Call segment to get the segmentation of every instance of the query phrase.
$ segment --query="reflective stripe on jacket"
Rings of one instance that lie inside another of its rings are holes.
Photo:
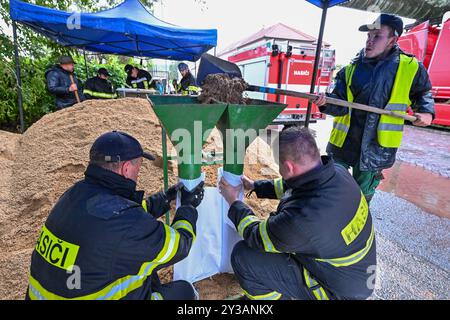
[[[306,268],[311,284],[315,282],[339,298],[366,299],[374,289],[366,286],[376,265],[376,249],[372,220],[366,200],[357,184],[347,170],[327,157],[322,157],[324,165],[301,176],[286,181],[278,180],[261,180],[255,182],[255,191],[258,197],[276,199],[281,197],[277,210],[266,219],[258,219],[249,207],[240,201],[233,202],[228,214],[235,225],[238,232],[250,247],[273,254],[289,254],[299,263],[301,268]],[[318,298],[328,299],[326,293],[318,287],[311,285],[314,295]]]
[[[151,275],[159,268],[173,264],[186,257],[195,238],[197,211],[192,207],[182,206],[178,208],[171,227],[156,219],[168,208],[167,200],[162,193],[152,196],[143,209],[142,205],[143,192],[135,191],[136,183],[112,172],[90,164],[86,172],[86,178],[65,192],[52,209],[38,239],[31,261],[28,296],[32,299],[50,300],[59,299],[152,299]]]
[[[105,79],[102,79],[97,76],[86,80],[85,87],[83,92],[87,99],[113,99],[117,98],[117,94],[114,91],[111,82]]]

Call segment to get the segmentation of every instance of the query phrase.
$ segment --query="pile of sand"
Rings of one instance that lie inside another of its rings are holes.
[[[128,132],[139,140],[144,148],[156,156],[157,160],[153,162],[144,161],[138,184],[138,188],[150,194],[161,190],[163,185],[161,138],[161,126],[147,99],[127,98],[110,101],[86,101],[73,107],[47,115],[32,126],[22,135],[0,132],[0,247],[2,254],[0,258],[0,296],[4,299],[22,299],[26,290],[30,258],[37,236],[51,209],[61,195],[74,183],[82,178],[87,164],[90,146],[97,137],[106,131],[117,130]],[[239,287],[232,275],[218,275],[212,278],[196,284],[202,299],[222,299],[239,292]],[[261,217],[276,208],[276,201],[256,201],[252,198],[249,203]],[[255,179],[269,177],[260,165],[248,165],[245,173]],[[205,167],[208,177],[209,186],[215,184],[217,166]],[[173,271],[169,268],[160,272],[163,282],[170,280]],[[217,132],[209,139],[210,143],[217,143]],[[170,182],[176,183],[174,172],[169,172]]]

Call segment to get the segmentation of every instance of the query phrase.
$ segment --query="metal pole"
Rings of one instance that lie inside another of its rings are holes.
[[[24,131],[24,121],[23,106],[22,85],[21,79],[20,64],[19,54],[18,50],[17,29],[16,23],[13,19],[12,23],[14,44],[15,58],[16,75],[17,83],[18,103],[19,111],[20,129],[20,132],[23,133]]]
[[[84,63],[85,65],[86,79],[88,79],[89,78],[88,69],[86,55],[85,48],[83,48]]]
[[[315,60],[312,78],[311,82],[310,93],[314,93],[318,69],[322,46],[324,32],[327,13],[329,2],[329,0],[323,1],[324,5],[322,15],[320,28],[317,46],[316,51]],[[307,112],[305,122],[305,127],[308,127],[309,125],[310,120],[311,116],[312,102],[310,101],[309,100],[308,105]]]
[[[163,164],[163,172],[164,190],[166,191],[168,188],[169,181],[168,176],[168,165],[167,144],[167,136],[165,128],[161,125],[162,129],[162,144]],[[165,215],[166,220],[166,224],[170,224],[170,212],[167,212]]]

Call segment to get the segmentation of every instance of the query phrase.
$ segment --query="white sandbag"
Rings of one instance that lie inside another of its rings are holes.
[[[230,258],[233,247],[238,241],[242,239],[236,231],[235,227],[227,217],[229,206],[219,192],[217,188],[207,187],[205,191],[204,199],[197,209],[199,214],[197,225],[197,234],[196,239],[187,258],[174,265],[174,280],[185,280],[191,283],[205,279],[218,273],[231,273],[233,272],[230,262]],[[241,177],[226,173],[225,177],[230,184],[238,185]],[[218,171],[218,179],[222,178],[222,167]],[[243,197],[243,192],[241,192],[241,200]],[[179,201],[177,201],[177,206],[179,205]]]

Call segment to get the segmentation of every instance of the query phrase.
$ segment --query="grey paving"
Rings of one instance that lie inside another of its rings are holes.
[[[378,191],[373,199],[370,206],[377,236],[377,257],[379,275],[376,289],[372,299],[450,299],[450,219],[440,218],[425,212],[413,204],[392,194]]]

